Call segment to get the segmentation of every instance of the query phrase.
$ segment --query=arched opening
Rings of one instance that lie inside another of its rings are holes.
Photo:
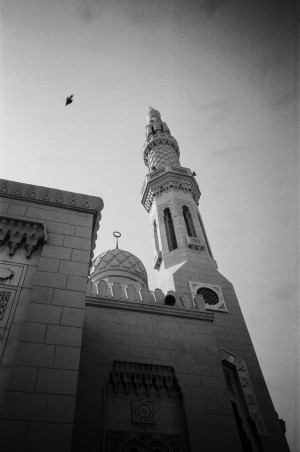
[[[174,296],[170,294],[166,296],[165,299],[165,305],[172,306],[174,306],[176,304],[176,300]]]
[[[153,225],[153,232],[154,240],[155,250],[158,251],[159,249],[159,243],[158,238],[157,225],[156,220],[154,220]]]
[[[163,215],[165,226],[167,239],[169,251],[171,251],[177,248],[177,242],[175,233],[174,226],[170,210],[171,209],[167,208],[163,210]]]
[[[262,452],[262,447],[260,438],[255,424],[250,415],[240,383],[237,373],[236,367],[230,363],[223,360],[222,365],[225,379],[232,407],[243,452]]]
[[[187,206],[183,206],[183,215],[187,231],[189,237],[197,237],[193,221],[191,213],[188,207]]]

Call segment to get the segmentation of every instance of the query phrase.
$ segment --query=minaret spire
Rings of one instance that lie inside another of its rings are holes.
[[[146,141],[143,149],[144,161],[149,170],[150,171],[154,171],[164,166],[169,163],[171,165],[180,167],[179,156],[180,156],[178,143],[174,137],[170,133],[170,131],[166,123],[161,120],[160,112],[152,107],[149,107],[149,111],[147,116],[148,124],[146,127]]]

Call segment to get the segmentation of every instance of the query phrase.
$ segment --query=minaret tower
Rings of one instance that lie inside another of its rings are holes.
[[[195,173],[188,168],[182,168],[179,159],[180,153],[177,141],[171,134],[167,124],[161,120],[161,114],[151,107],[148,114],[148,124],[146,128],[146,141],[143,148],[144,161],[149,170],[149,174],[146,177],[141,193],[142,203],[150,215],[152,227],[155,254],[154,261],[154,267],[158,272],[159,286],[164,290],[172,290],[189,293],[190,289],[187,281],[199,279],[199,270],[204,268],[208,271],[216,270],[216,263],[213,257],[198,207],[200,196],[200,190],[195,178]]]
[[[218,356],[221,364],[217,370],[209,371],[200,383],[197,379],[192,384],[202,384],[203,398],[213,381],[217,384],[226,382],[228,394],[217,401],[216,413],[220,408],[222,401],[230,402],[241,442],[240,451],[264,452],[288,452],[289,450],[283,431],[269,394],[232,284],[219,272],[210,247],[198,207],[200,196],[199,187],[191,170],[180,166],[178,144],[158,111],[150,107],[146,129],[146,141],[143,148],[144,161],[149,170],[144,183],[141,194],[142,204],[150,215],[155,253],[154,266],[159,276],[159,286],[165,293],[173,290],[176,294],[176,307],[183,312],[187,310],[196,311],[211,311],[213,318],[211,329],[203,328],[204,335],[201,337],[201,327],[197,327],[195,334],[199,341],[199,345],[210,344],[204,354],[194,356],[205,366],[209,365],[212,358]],[[185,342],[181,348],[187,352],[188,348]],[[209,330],[210,338],[204,337]],[[200,422],[199,415],[196,422]]]

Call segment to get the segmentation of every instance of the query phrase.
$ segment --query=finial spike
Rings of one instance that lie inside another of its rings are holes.
[[[113,235],[116,239],[116,248],[114,249],[118,249],[118,238],[122,237],[121,236],[121,233],[117,231],[113,232]]]

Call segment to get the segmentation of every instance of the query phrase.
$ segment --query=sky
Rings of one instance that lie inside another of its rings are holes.
[[[181,165],[195,171],[202,194],[199,206],[213,253],[221,273],[233,283],[276,410],[287,423],[287,436],[292,452],[300,451],[299,426],[299,379],[298,234],[297,83],[297,15],[293,0],[154,0],[150,2],[134,0],[1,0],[0,140],[1,158],[0,178],[103,197],[104,205],[95,255],[115,247],[114,231],[121,231],[119,247],[133,253],[141,259],[147,269],[150,289],[156,288],[151,228],[147,212],[140,203],[140,191],[147,171],[142,154],[147,113],[150,106],[158,109],[179,144]],[[65,97],[74,93],[74,102],[65,108]]]

